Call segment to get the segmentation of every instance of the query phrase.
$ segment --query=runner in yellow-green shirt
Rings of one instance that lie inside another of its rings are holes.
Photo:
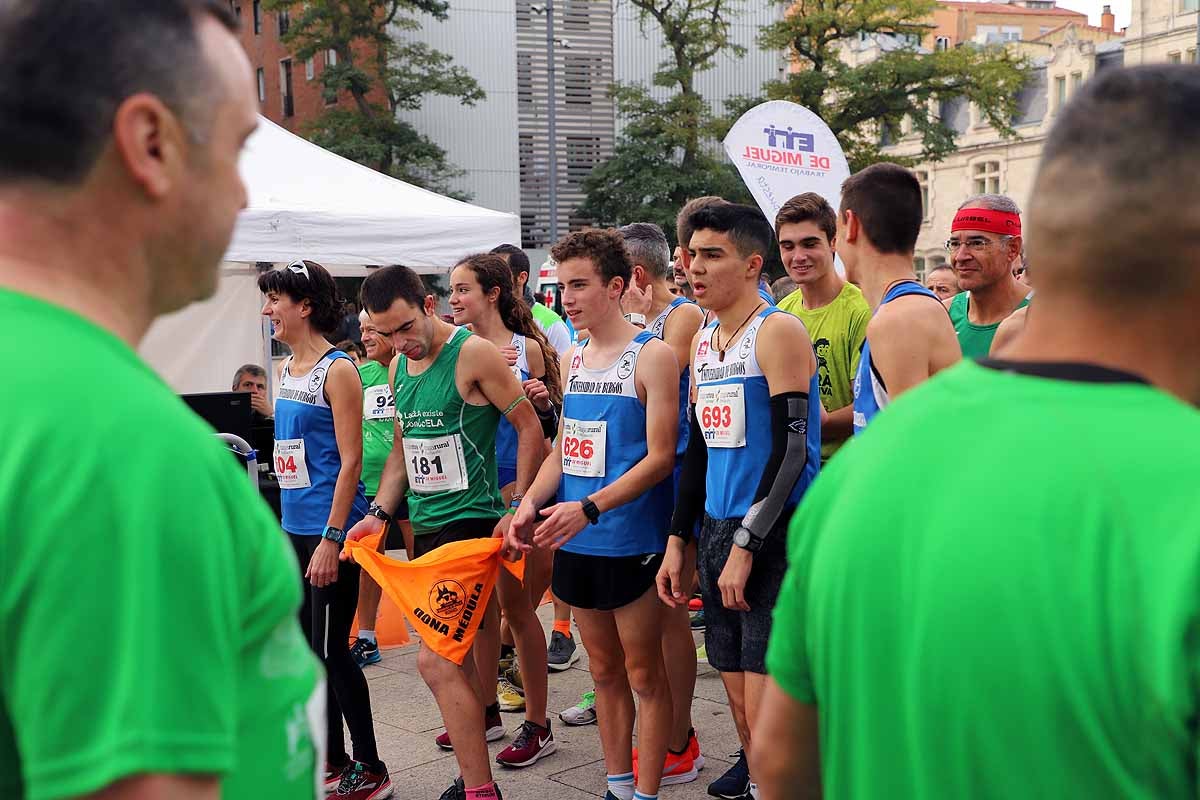
[[[828,415],[822,423],[822,461],[827,461],[852,433],[852,385],[871,312],[862,292],[839,275],[834,268],[836,217],[834,210],[820,195],[809,192],[792,198],[780,208],[775,221],[776,234],[784,267],[798,288],[778,303],[778,307],[802,319],[817,352],[821,403]]]

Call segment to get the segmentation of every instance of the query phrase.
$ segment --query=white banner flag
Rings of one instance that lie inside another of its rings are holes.
[[[724,141],[724,147],[763,213],[772,224],[781,205],[794,196],[806,192],[814,192],[825,198],[835,211],[839,208],[842,182],[851,174],[839,143],[826,124],[809,109],[788,101],[777,100],[761,104],[747,111],[733,126]]]

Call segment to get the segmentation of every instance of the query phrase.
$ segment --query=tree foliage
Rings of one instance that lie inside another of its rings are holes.
[[[994,128],[1005,136],[1012,136],[1017,94],[1026,83],[1028,63],[1002,46],[965,45],[944,51],[922,52],[904,40],[917,41],[929,34],[937,0],[778,0],[788,7],[780,21],[763,29],[759,45],[787,53],[795,60],[796,70],[764,87],[767,99],[788,99],[810,109],[825,121],[841,143],[853,171],[880,160],[898,160],[881,152],[884,131],[894,137],[906,117],[921,140],[921,153],[907,162],[939,160],[955,149],[955,132],[938,118],[940,103],[961,99],[971,101]],[[880,57],[852,67],[845,57],[845,49],[866,38],[882,42]],[[731,105],[732,122],[743,109],[760,101],[745,99]]]
[[[644,32],[650,26],[661,32],[669,55],[653,75],[653,85],[671,92],[666,100],[656,99],[646,85],[616,85],[610,90],[625,124],[611,159],[593,170],[582,186],[587,195],[579,213],[602,224],[622,224],[634,221],[655,221],[673,239],[675,217],[680,207],[693,197],[715,194],[746,202],[751,198],[734,169],[719,156],[720,146],[715,136],[722,126],[694,85],[697,74],[712,67],[718,54],[725,51],[742,52],[730,39],[730,13],[736,11],[740,0],[625,0],[639,11]]]
[[[418,110],[427,95],[441,95],[456,98],[467,106],[484,98],[484,92],[464,68],[453,65],[453,57],[422,43],[402,41],[396,33],[420,29],[418,14],[427,14],[440,21],[446,19],[449,5],[445,0],[265,0],[264,9],[289,13],[290,26],[283,39],[297,59],[304,60],[326,51],[336,52],[337,63],[322,72],[323,91],[328,102],[344,91],[353,99],[353,108],[331,106],[303,131],[312,141],[339,154],[390,175],[444,194],[462,196],[450,190],[449,181],[463,173],[450,164],[443,149],[408,123],[397,118],[396,112]]]

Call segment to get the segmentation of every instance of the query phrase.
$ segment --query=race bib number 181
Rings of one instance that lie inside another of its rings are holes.
[[[746,443],[746,424],[744,394],[744,386],[740,384],[699,386],[697,390],[696,416],[708,447],[727,448],[743,447]]]
[[[409,485],[413,492],[421,494],[464,491],[469,487],[461,438],[457,433],[449,436],[426,438],[415,438],[405,437],[402,441],[406,462]]]
[[[604,421],[583,421],[566,418],[563,422],[563,433],[561,441],[562,453],[562,469],[565,474],[581,477],[605,477],[606,428],[608,424]]]

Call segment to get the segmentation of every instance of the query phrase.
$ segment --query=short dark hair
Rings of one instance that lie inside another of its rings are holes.
[[[919,233],[923,215],[920,184],[911,171],[897,164],[884,162],[874,164],[851,176],[842,185],[841,213],[851,209],[859,219],[866,237],[880,254],[907,254],[913,252]]]
[[[791,198],[782,205],[776,215],[775,222],[775,231],[777,238],[782,225],[812,221],[827,236],[827,242],[833,242],[836,236],[836,212],[822,196],[813,192],[807,192]]]
[[[709,205],[692,213],[688,221],[693,233],[702,230],[710,230],[727,234],[729,238],[743,258],[756,254],[766,259],[775,245],[775,237],[770,224],[759,209],[751,206],[731,203],[724,203],[720,205]]]
[[[266,372],[264,368],[256,364],[245,364],[238,369],[234,376],[232,384],[232,388],[236,390],[245,375],[264,378],[266,377]]]
[[[530,261],[527,254],[520,248],[512,244],[506,243],[493,248],[489,253],[502,255],[506,256],[514,281],[520,273],[530,274]]]
[[[622,278],[624,288],[629,286],[633,265],[624,244],[624,240],[620,233],[611,228],[584,230],[570,233],[552,247],[551,254],[557,264],[561,264],[569,259],[581,257],[591,259],[605,284],[615,277]]]
[[[308,299],[312,310],[308,321],[314,329],[327,336],[337,331],[343,316],[343,303],[334,280],[328,271],[321,264],[305,259],[303,263],[307,270],[308,277],[292,268],[292,264],[298,265],[302,262],[293,262],[282,268],[265,272],[259,275],[258,286],[262,293],[287,294],[296,304]]]
[[[658,225],[651,223],[633,223],[617,229],[625,241],[626,248],[634,265],[642,265],[655,279],[666,279],[670,271],[671,253],[665,234]]]
[[[1031,197],[1025,238],[1030,263],[1035,264],[1039,287],[1086,297],[1110,309],[1136,304],[1141,308],[1182,302],[1193,305],[1200,278],[1195,266],[1200,257],[1200,186],[1194,177],[1200,167],[1200,69],[1193,65],[1158,64],[1103,71],[1093,78],[1063,107],[1046,140]]]
[[[685,204],[677,216],[676,225],[677,244],[686,250],[693,231],[690,222],[691,215],[700,209],[728,203],[723,197],[709,195],[693,199]]]
[[[152,93],[178,115],[194,139],[202,139],[210,124],[214,81],[197,33],[198,22],[209,15],[233,33],[239,28],[228,2],[218,0],[58,0],[2,3],[0,13],[0,182],[36,179],[64,185],[79,184],[90,171],[109,139],[116,110],[128,97],[141,92]]]
[[[400,265],[395,265],[381,268],[372,272],[363,282],[360,289],[360,302],[369,314],[388,311],[398,298],[418,308],[424,308],[425,299],[430,293],[419,275],[413,269]]]

